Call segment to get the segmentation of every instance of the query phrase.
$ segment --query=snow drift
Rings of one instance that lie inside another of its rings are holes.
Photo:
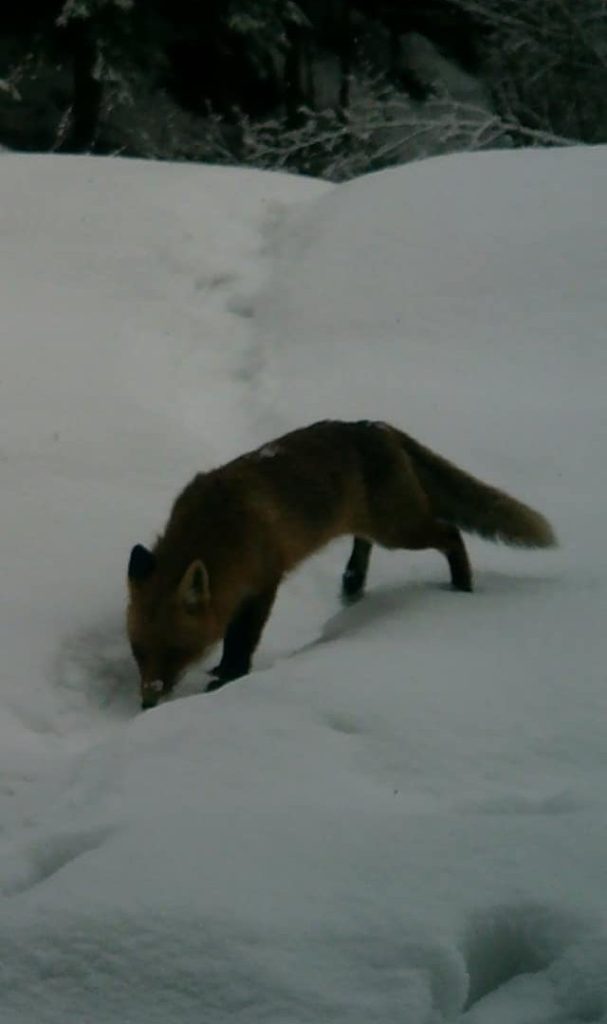
[[[338,186],[249,171],[97,159],[3,155],[1,446],[2,503],[0,885],[0,1007],[9,1024],[220,1022],[381,1022],[500,1024],[607,1020],[604,618],[607,560],[600,532],[607,488],[604,471],[605,149],[470,155],[427,161]],[[176,490],[194,473],[291,427],[324,416],[387,418],[477,475],[539,508],[553,520],[563,545],[557,553],[519,552],[470,541],[478,588],[473,596],[446,591],[442,561],[429,555],[374,554],[366,599],[340,611],[335,594],[347,547],[338,543],[285,583],[250,678],[204,696],[205,667],[190,673],[171,702],[142,716],[123,628],[124,576],[129,547],[160,530]]]

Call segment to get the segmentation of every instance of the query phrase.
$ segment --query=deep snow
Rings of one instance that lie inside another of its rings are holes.
[[[390,170],[339,187],[262,172],[98,159],[2,155],[0,449],[2,544],[0,727],[0,1008],[6,1024],[220,1022],[391,1024],[572,1024],[607,1021],[605,646],[606,554],[600,531],[605,498],[606,150],[600,149],[461,155]],[[520,552],[470,541],[478,589],[472,596],[447,591],[445,565],[430,554],[374,554],[365,601],[342,611],[335,596],[348,545],[336,544],[285,582],[250,678],[206,696],[204,665],[190,674],[171,702],[142,716],[123,629],[124,571],[131,543],[154,539],[177,489],[194,473],[307,421],[326,415],[390,419],[460,464],[542,509],[554,522],[563,544],[557,553]]]

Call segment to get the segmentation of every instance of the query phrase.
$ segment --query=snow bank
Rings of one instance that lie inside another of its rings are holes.
[[[606,558],[598,531],[606,487],[602,460],[605,296],[605,149],[450,156],[338,186],[247,171],[54,157],[4,156],[0,171],[8,203],[2,213],[2,533],[1,684],[0,1005],[10,1024],[193,1022],[381,1022],[500,1024],[607,1020],[604,624]],[[159,530],[175,491],[193,473],[296,424],[327,414],[391,419],[461,464],[538,506],[552,518],[564,542],[561,552],[533,554],[471,543],[478,587],[474,596],[446,591],[444,565],[430,555],[373,555],[368,596],[355,607],[339,611],[335,595],[347,545],[332,547],[285,584],[250,678],[204,696],[205,667],[192,672],[170,703],[141,716],[122,627],[123,573],[129,546]]]

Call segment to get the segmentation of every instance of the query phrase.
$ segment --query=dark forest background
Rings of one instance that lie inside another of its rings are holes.
[[[110,153],[161,159],[198,160],[287,169],[338,180],[420,156],[459,149],[607,141],[607,0],[201,0],[21,0],[6,5],[0,26],[0,144],[20,150]]]

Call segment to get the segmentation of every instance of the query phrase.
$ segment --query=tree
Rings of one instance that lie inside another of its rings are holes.
[[[150,27],[155,12],[153,2],[138,7],[133,0],[63,0],[63,6],[56,20],[57,35],[56,46],[71,68],[72,82],[72,99],[63,121],[57,146],[59,150],[76,152],[91,151],[98,147],[100,126],[105,102],[111,95],[113,102],[120,89],[125,93],[124,85],[128,78],[143,68],[149,70],[159,58]]]
[[[518,122],[523,130],[519,141],[525,142],[531,131],[587,143],[607,141],[607,5],[604,0],[454,0],[467,14],[476,19],[484,34],[483,73],[490,88],[495,111],[514,127]]]

